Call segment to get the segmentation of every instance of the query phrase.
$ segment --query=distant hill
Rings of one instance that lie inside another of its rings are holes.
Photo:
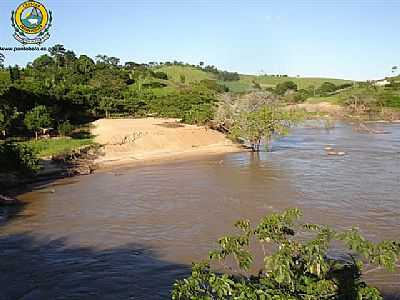
[[[166,66],[158,67],[157,70],[165,73],[168,75],[168,79],[177,82],[175,83],[180,83],[181,81],[181,75],[185,76],[185,82],[188,83],[198,82],[205,79],[215,79],[215,75],[211,73],[200,70],[190,66],[182,66],[174,65],[172,66]]]
[[[245,92],[251,90],[253,87],[253,82],[259,83],[262,88],[274,87],[278,84],[287,81],[292,81],[296,83],[300,89],[313,85],[317,88],[325,82],[330,82],[338,85],[351,82],[350,80],[317,77],[313,78],[309,77],[278,77],[267,75],[244,75],[242,74],[239,81],[217,81],[221,84],[225,84],[232,92]],[[188,83],[198,82],[205,79],[213,80],[217,80],[216,75],[212,73],[203,71],[190,66],[184,66],[174,65],[172,66],[167,66],[157,67],[157,70],[164,72],[168,75],[169,80],[180,83],[182,74],[185,78],[185,82]]]

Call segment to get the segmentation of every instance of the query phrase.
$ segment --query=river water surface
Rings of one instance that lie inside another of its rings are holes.
[[[48,185],[45,190],[36,190],[20,196],[27,204],[18,211],[0,211],[0,299],[167,299],[174,280],[188,275],[191,262],[205,257],[217,238],[230,231],[235,220],[246,217],[254,223],[265,214],[296,206],[304,211],[306,221],[332,225],[336,228],[349,228],[356,225],[371,240],[378,241],[385,239],[400,239],[400,125],[371,124],[388,134],[372,134],[356,132],[351,125],[340,124],[328,133],[325,129],[297,128],[289,136],[274,142],[272,152],[256,154],[247,152],[202,158],[180,162],[172,162],[100,172],[91,176],[60,180]],[[388,299],[400,299],[400,269],[393,273],[374,271],[367,274],[367,280],[379,287]],[[346,152],[346,156],[328,156],[324,148],[328,146]]]

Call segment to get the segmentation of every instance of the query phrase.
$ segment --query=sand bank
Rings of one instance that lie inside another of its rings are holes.
[[[102,145],[101,155],[94,162],[101,167],[106,166],[119,165],[129,163],[169,159],[179,159],[187,157],[226,153],[244,151],[242,147],[238,146],[228,139],[222,133],[201,126],[181,124],[177,119],[144,118],[142,119],[99,119],[93,123],[92,135],[95,135],[95,141]]]

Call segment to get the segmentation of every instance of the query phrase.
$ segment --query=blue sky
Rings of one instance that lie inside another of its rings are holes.
[[[42,0],[44,4],[53,12],[54,18],[51,37],[43,46],[50,46],[59,43],[79,54],[85,53],[93,57],[98,54],[120,57],[122,62],[129,61],[139,62],[177,60],[192,63],[205,62],[227,70],[253,74],[259,73],[333,77],[352,79],[374,79],[389,76],[392,65],[400,65],[400,40],[398,31],[400,27],[400,0],[326,0],[312,1],[298,0],[288,1],[180,0],[146,0],[140,1],[130,0]],[[1,0],[0,5],[0,47],[19,46],[12,36],[13,31],[10,20],[11,12],[23,1],[19,0]],[[39,53],[17,52],[4,52],[7,64],[24,65]]]

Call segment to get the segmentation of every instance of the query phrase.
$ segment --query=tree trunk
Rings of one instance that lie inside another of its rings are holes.
[[[35,131],[35,139],[37,142],[38,138],[38,133],[39,132]]]

